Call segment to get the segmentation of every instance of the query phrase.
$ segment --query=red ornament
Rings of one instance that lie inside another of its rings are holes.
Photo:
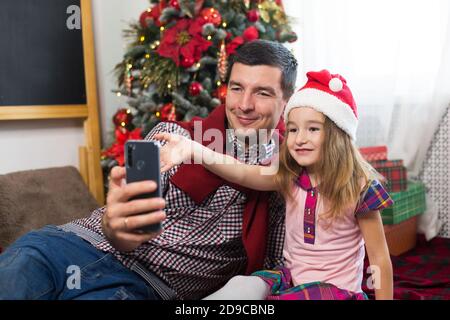
[[[141,27],[143,28],[147,28],[148,27],[148,23],[150,19],[153,19],[152,13],[150,8],[149,10],[144,11],[140,16],[140,19],[139,19]]]
[[[255,40],[259,38],[259,33],[256,27],[254,26],[249,26],[248,28],[244,30],[243,34],[243,38],[248,42]]]
[[[171,103],[166,103],[160,110],[160,119],[163,121],[176,121],[176,111],[175,106]]]
[[[193,57],[185,57],[183,56],[181,60],[180,65],[185,68],[189,68],[194,65],[195,61]]]
[[[126,109],[119,109],[115,114],[113,117],[113,121],[116,127],[124,127],[128,126],[131,122],[133,117],[130,110]]]
[[[228,88],[226,84],[221,84],[216,90],[214,94],[214,96],[218,98],[222,103],[225,103],[225,101],[227,93]]]
[[[178,10],[180,10],[180,8],[178,0],[170,0],[169,3],[170,6]]]
[[[258,21],[259,17],[259,13],[258,10],[254,9],[249,11],[248,10],[247,17],[249,21],[254,23],[254,22]]]
[[[297,34],[293,31],[289,33],[291,36],[288,41],[289,43],[293,43],[293,42],[297,41]]]
[[[140,24],[143,28],[147,28],[149,25],[149,21],[153,21],[156,26],[159,27],[161,26],[161,22],[159,20],[160,15],[162,10],[161,6],[157,5],[153,7],[148,9],[142,13],[139,20]]]
[[[216,27],[220,25],[222,20],[222,18],[218,10],[213,8],[206,8],[201,11],[201,15],[206,22],[207,23],[211,23],[215,25]]]
[[[198,82],[192,82],[190,85],[188,90],[190,95],[192,96],[196,96],[200,94],[200,93],[203,89],[202,85]]]

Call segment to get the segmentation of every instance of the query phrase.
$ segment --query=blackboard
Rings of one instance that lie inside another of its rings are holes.
[[[0,126],[2,121],[16,120],[37,121],[41,119],[59,119],[76,118],[83,122],[85,145],[79,147],[79,168],[84,180],[99,203],[104,203],[102,170],[100,164],[100,136],[97,91],[91,0],[0,0]]]
[[[77,105],[86,104],[86,93],[83,54],[82,27],[75,28],[72,22],[77,11],[72,9],[80,8],[80,0],[0,0],[0,7],[0,106],[8,106]]]

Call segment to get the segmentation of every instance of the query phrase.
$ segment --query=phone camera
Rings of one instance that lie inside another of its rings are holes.
[[[142,170],[145,166],[145,161],[143,160],[139,160],[136,165],[138,170]]]
[[[132,167],[133,162],[132,153],[133,155],[134,146],[133,144],[129,144],[127,150],[127,165],[128,167]]]

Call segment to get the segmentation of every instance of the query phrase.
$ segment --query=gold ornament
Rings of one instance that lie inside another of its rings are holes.
[[[125,77],[124,81],[127,92],[127,93],[130,97],[132,89],[132,82],[133,78],[131,74],[132,64],[127,63],[127,67],[126,68],[124,77]]]
[[[287,24],[286,16],[284,12],[281,10],[279,10],[275,12],[273,16],[273,19],[275,23],[275,25],[282,25]]]
[[[275,1],[271,0],[266,0],[261,2],[258,6],[259,11],[261,20],[268,24],[272,22],[276,25],[282,25],[287,23],[286,15],[285,14],[282,7],[278,5]]]
[[[228,58],[226,50],[224,41],[223,40],[221,45],[218,57],[218,70],[219,76],[222,82],[226,81],[226,79],[228,68]]]

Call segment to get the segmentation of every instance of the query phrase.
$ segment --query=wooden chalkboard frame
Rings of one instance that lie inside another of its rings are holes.
[[[86,91],[86,104],[78,105],[6,106],[0,107],[0,121],[5,120],[24,120],[47,119],[57,119],[78,118],[84,121],[85,146],[79,146],[79,162],[80,172],[91,192],[100,204],[104,204],[104,199],[103,176],[100,163],[100,134],[97,89],[94,44],[92,18],[92,13],[91,0],[80,0],[81,11],[82,33],[85,83]]]

